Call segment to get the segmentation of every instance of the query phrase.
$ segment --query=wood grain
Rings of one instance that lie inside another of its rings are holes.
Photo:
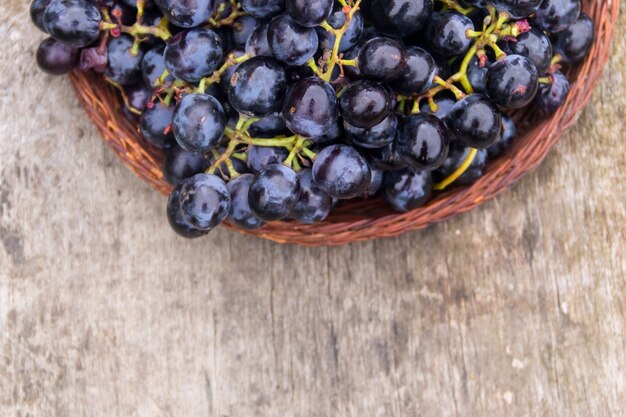
[[[603,82],[576,127],[568,133],[539,170],[499,198],[477,210],[427,230],[397,238],[330,249],[310,249],[278,245],[219,230],[203,241],[187,242],[174,238],[163,219],[164,200],[132,176],[101,142],[72,95],[67,80],[41,75],[33,63],[33,54],[42,36],[29,26],[24,1],[10,0],[0,3],[0,32],[9,39],[0,50],[0,121],[0,416],[195,416],[355,416],[621,416],[626,402],[626,258],[624,248],[626,229],[626,132],[626,17],[622,14],[613,59]]]

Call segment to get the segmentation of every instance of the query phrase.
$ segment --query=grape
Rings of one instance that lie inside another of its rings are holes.
[[[335,93],[331,85],[315,77],[311,77],[302,80],[296,83],[290,90],[283,106],[282,114],[286,124],[289,129],[296,134],[304,137],[311,138],[323,135],[331,128],[337,119],[338,115],[337,104]]]
[[[302,26],[287,15],[281,15],[274,18],[270,23],[268,29],[268,41],[273,53],[274,57],[286,65],[295,66],[304,65],[307,61],[313,57],[319,45],[319,40],[315,29]]]
[[[300,194],[300,186],[297,174],[291,169],[281,164],[271,164],[266,167],[260,172],[256,176],[250,186],[249,195],[249,204],[252,211],[256,217],[266,221],[273,221],[282,219],[287,217],[297,202]]]
[[[564,30],[575,22],[579,17],[581,10],[581,4],[580,0],[543,0],[535,14],[535,21],[540,29],[547,32],[558,32]]]
[[[180,200],[182,184],[176,187],[171,193],[168,200],[166,214],[171,228],[179,235],[188,239],[194,239],[206,235],[207,232],[198,230],[191,225],[184,216],[181,207],[181,198]]]
[[[433,172],[433,178],[438,182],[442,181],[451,175],[463,164],[470,154],[471,148],[466,146],[461,141],[454,141],[451,145],[448,157],[440,168]],[[467,170],[454,182],[461,185],[469,185],[479,178],[483,176],[489,152],[485,149],[480,149]]]
[[[165,180],[170,184],[177,185],[186,179],[206,171],[209,167],[209,163],[203,155],[189,152],[176,145],[174,145],[167,151],[163,166],[163,172]]]
[[[248,16],[242,16],[236,19],[233,25],[232,32],[233,36],[233,40],[235,47],[240,48],[244,48],[248,39],[257,27],[259,25],[259,21],[255,18],[251,16],[247,15]]]
[[[225,220],[229,213],[231,204],[230,199],[230,194],[223,180],[216,176],[211,174],[199,174],[184,180],[180,185],[180,193],[179,197],[181,214],[184,220],[194,228],[203,232],[209,232]]]
[[[352,147],[345,145],[332,145],[323,149],[319,154],[313,165],[313,177],[316,184],[324,191],[332,197],[340,199],[347,199],[356,197],[362,194],[367,188],[371,179],[371,174],[370,169],[365,159]]]
[[[384,179],[384,171],[371,166],[370,165],[371,177],[370,183],[369,185],[362,195],[363,198],[368,199],[373,198],[381,191]]]
[[[346,120],[344,120],[343,125],[347,136],[353,143],[353,144],[362,148],[372,149],[384,147],[389,144],[395,139],[398,128],[398,120],[396,116],[393,112],[390,112],[384,120],[378,124],[370,128],[361,128],[353,126]]]
[[[368,149],[366,155],[370,162],[370,163],[374,168],[386,171],[400,170],[408,166],[406,163],[397,152],[397,145],[396,141],[392,141],[391,143],[382,148],[372,149]]]
[[[539,74],[544,73],[548,68],[550,66],[553,53],[552,45],[548,37],[540,30],[533,26],[530,31],[519,35],[515,40],[508,43],[508,47],[513,54],[521,55],[527,57],[536,68]]]
[[[156,4],[168,20],[175,25],[184,28],[190,28],[195,27],[207,22],[211,14],[214,4],[214,0],[155,0]]]
[[[360,39],[363,32],[364,24],[363,16],[360,12],[356,12],[353,17],[347,29],[340,42],[338,51],[342,53],[356,46]],[[326,21],[333,29],[340,29],[345,23],[347,19],[342,7],[339,3],[335,3],[335,7],[333,8],[332,12]],[[323,28],[316,28],[319,41],[319,47],[322,49],[332,50],[336,40],[335,35]],[[344,59],[351,59],[347,54]]]
[[[37,65],[45,72],[54,75],[66,74],[77,66],[79,61],[79,50],[62,43],[51,37],[49,37],[40,43],[36,55]]]
[[[169,40],[164,52],[166,69],[177,78],[193,83],[200,81],[204,77],[211,75],[219,66],[223,58],[223,50],[221,38],[213,31],[209,29],[197,28],[180,32]]]
[[[570,91],[570,84],[566,77],[559,70],[549,77],[551,82],[548,84],[540,84],[538,93],[535,100],[537,106],[543,113],[548,114],[556,112],[564,103]]]
[[[128,99],[128,106],[136,111],[141,112],[145,109],[147,103],[152,99],[152,90],[141,81],[134,84],[129,85],[124,87],[124,91]]]
[[[472,58],[468,67],[467,72],[468,79],[473,88],[474,92],[479,93],[484,93],[486,89],[487,74],[489,67],[489,62],[485,63],[485,65],[481,67],[480,59],[477,57]]]
[[[227,187],[230,193],[231,205],[229,219],[237,226],[247,230],[254,230],[263,226],[264,222],[255,216],[249,204],[249,193],[250,187],[254,179],[254,175],[250,174],[244,174],[227,183]]]
[[[313,224],[323,221],[329,214],[332,207],[332,198],[318,187],[313,180],[311,169],[305,169],[298,173],[298,178],[300,185],[300,194],[297,202],[289,214],[291,218],[303,224]]]
[[[282,12],[285,8],[285,0],[240,0],[243,9],[251,15],[258,18],[269,18],[274,16]]]
[[[110,40],[107,46],[107,55],[108,61],[104,73],[107,78],[120,85],[128,85],[137,82],[141,77],[141,65],[143,58],[143,52],[141,48],[137,49],[137,53],[133,53],[132,48],[135,40],[130,36],[125,34]]]
[[[272,57],[273,55],[272,50],[269,44],[268,32],[269,24],[265,23],[267,24],[262,24],[256,27],[254,31],[251,33],[246,42],[245,51],[247,55],[254,56],[265,56]]]
[[[405,118],[400,124],[400,128],[397,137],[397,146],[398,152],[407,164],[417,170],[426,171],[431,171],[441,166],[447,156],[449,143],[448,133],[445,125],[435,116],[428,114],[416,114]]]
[[[402,170],[394,171],[390,171],[385,174],[383,186],[383,196],[386,202],[391,205],[393,209],[399,212],[408,212],[424,205],[431,198],[433,187],[432,176],[430,172],[418,171],[408,168]]]
[[[141,116],[140,121],[140,130],[144,138],[153,145],[159,148],[170,148],[174,143],[174,137],[170,128],[174,111],[174,107],[157,101],[151,105],[146,107]]]
[[[501,131],[502,125],[502,116],[496,105],[488,98],[481,94],[473,94],[466,97],[454,105],[451,111],[446,117],[446,123],[452,136],[466,145],[472,147],[481,149],[487,148],[495,143]]]
[[[491,65],[488,71],[487,76],[486,91],[490,98],[497,104],[508,109],[518,109],[527,105],[531,102],[538,90],[538,73],[536,68],[528,58],[520,55],[508,55],[507,57]]]
[[[334,0],[290,0],[286,2],[286,11],[296,22],[305,27],[313,27],[317,26],[326,20],[330,15],[333,9]]]
[[[100,34],[99,27],[101,20],[101,16],[96,6],[84,0],[52,0],[45,9],[43,20],[45,31],[58,40],[72,47],[77,48],[85,47],[98,39]]]
[[[470,48],[471,39],[466,36],[467,31],[475,29],[473,23],[468,17],[456,12],[446,12],[442,13],[434,13],[427,29],[427,38],[428,44],[432,51],[444,57],[451,57],[463,54]]]
[[[338,140],[343,137],[344,133],[344,128],[340,125],[339,120],[336,120],[332,125],[330,129],[321,136],[314,137],[310,139],[314,144],[319,145],[325,145]]]
[[[351,125],[355,127],[367,129],[375,126],[382,122],[387,116],[391,110],[392,101],[390,96],[388,90],[379,84],[364,80],[360,80],[352,83],[346,87],[339,101],[339,105],[343,118]]]
[[[407,65],[401,74],[394,80],[390,84],[394,91],[406,95],[419,95],[426,91],[432,83],[437,71],[436,63],[432,56],[424,49],[417,47],[412,47],[407,50]]]
[[[555,34],[553,38],[554,46],[555,51],[561,56],[563,62],[570,63],[575,63],[581,61],[588,53],[593,43],[595,30],[593,21],[585,14],[581,13],[579,19],[563,31]]]
[[[361,48],[357,58],[358,67],[362,76],[370,80],[383,82],[392,80],[400,76],[403,72],[407,64],[407,52],[400,43],[392,39],[383,37],[378,37],[369,40]]]
[[[517,130],[513,119],[507,116],[502,116],[502,129],[497,141],[493,145],[488,148],[488,156],[490,159],[494,159],[502,155],[511,144],[515,138],[517,133]]]
[[[439,94],[435,96],[434,101],[438,109],[434,112],[431,111],[430,104],[425,100],[420,107],[420,111],[423,113],[431,113],[443,120],[449,114],[453,107],[456,102],[454,95],[448,92],[444,92]]]
[[[226,120],[223,108],[219,101],[215,98],[209,95],[196,93],[187,95],[183,98],[176,108],[173,115],[172,124],[174,135],[178,144],[184,149],[190,152],[201,153],[205,153],[217,147],[225,129],[226,124]]]
[[[395,34],[404,37],[414,34],[424,28],[433,13],[434,0],[371,0],[372,19],[378,28],[385,32]]]
[[[283,67],[273,58],[258,56],[250,59],[239,66],[231,78],[228,94],[232,106],[239,112],[250,116],[259,117],[267,116],[278,110],[281,105],[287,86],[286,77]]]
[[[248,149],[248,155],[247,166],[252,172],[257,173],[261,171],[266,167],[270,165],[283,163],[288,157],[289,153],[285,148],[279,147],[259,146],[251,145]]]
[[[279,136],[288,136],[290,133],[284,121],[280,112],[276,112],[260,119],[252,124],[249,129],[250,136],[258,138],[273,138]]]
[[[542,0],[497,0],[495,2],[498,8],[506,12],[514,19],[519,19],[524,18],[529,16],[537,10]]]
[[[51,0],[33,0],[30,7],[30,16],[32,21],[38,29],[42,31],[47,33],[44,24],[44,13],[46,8],[49,4]]]
[[[157,82],[166,70],[164,56],[165,47],[161,45],[154,48],[145,53],[142,62],[141,67],[143,78],[147,84],[154,88],[157,86]],[[167,83],[174,81],[174,77],[170,74],[168,74],[163,81]]]

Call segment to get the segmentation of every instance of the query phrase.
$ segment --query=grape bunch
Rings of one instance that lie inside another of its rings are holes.
[[[167,204],[167,217],[174,231],[187,238],[203,236],[227,219],[241,228],[256,229],[271,221],[290,220],[307,225],[322,221],[344,200],[382,197],[395,211],[406,212],[425,204],[436,193],[454,184],[469,184],[482,176],[488,161],[500,157],[517,135],[511,112],[529,107],[546,115],[554,112],[564,103],[571,85],[561,69],[584,59],[594,40],[594,22],[581,11],[581,0],[33,0],[30,17],[38,28],[51,35],[39,45],[36,58],[43,71],[59,75],[75,69],[98,72],[121,93],[125,114],[134,121],[146,142],[165,151],[164,178],[174,186]]]

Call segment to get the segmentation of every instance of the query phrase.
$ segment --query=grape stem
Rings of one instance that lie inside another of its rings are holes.
[[[211,76],[201,79],[197,88],[195,92],[204,93],[210,85],[220,82],[221,78],[226,71],[231,67],[242,63],[251,58],[248,54],[243,55],[237,58],[234,54],[229,54],[224,64],[220,68],[213,72]]]
[[[435,184],[434,189],[438,191],[442,191],[452,184],[462,176],[472,164],[477,154],[477,149],[473,148],[472,147],[467,157],[461,165],[448,177],[441,182],[437,184]]]

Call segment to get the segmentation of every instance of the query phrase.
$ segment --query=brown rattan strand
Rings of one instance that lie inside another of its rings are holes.
[[[492,162],[487,168],[484,176],[470,186],[453,188],[439,195],[427,205],[407,213],[395,213],[381,200],[347,202],[338,206],[326,221],[315,225],[302,225],[291,222],[273,222],[256,231],[241,230],[229,224],[225,225],[246,234],[260,237],[282,243],[292,243],[310,246],[339,245],[383,237],[397,236],[405,232],[424,228],[433,223],[443,221],[457,214],[466,212],[501,193],[524,175],[537,167],[565,130],[575,122],[578,116],[591,97],[592,91],[600,79],[609,57],[611,44],[619,11],[619,0],[583,0],[583,9],[596,23],[596,37],[593,47],[584,62],[568,70],[567,74],[572,83],[566,104],[547,119],[528,109],[514,114],[520,135],[504,156]],[[137,124],[129,121],[123,114],[121,99],[114,89],[99,76],[92,73],[73,72],[71,76],[71,81],[91,120],[96,124],[104,139],[124,162],[138,175],[160,192],[167,194],[172,187],[164,181],[161,167],[163,153],[149,144],[138,133]]]

